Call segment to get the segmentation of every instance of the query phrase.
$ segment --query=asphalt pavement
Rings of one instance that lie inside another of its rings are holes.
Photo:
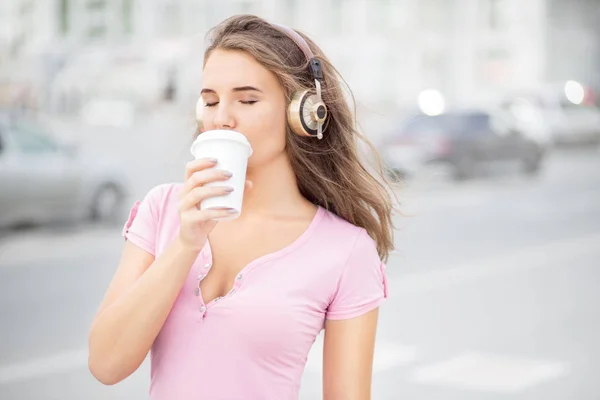
[[[600,385],[596,380],[600,354],[600,295],[597,289],[600,275],[600,151],[571,151],[553,155],[539,178],[523,178],[509,173],[457,185],[443,182],[415,183],[400,191],[404,216],[397,218],[396,250],[387,265],[390,297],[382,308],[374,368],[373,399],[439,399],[598,400]],[[96,382],[87,371],[86,339],[88,327],[116,266],[121,248],[120,226],[81,226],[20,232],[0,237],[0,400],[147,399],[149,368],[147,362],[132,376],[116,386],[106,387]],[[301,399],[320,399],[320,340],[316,341],[305,370]],[[154,182],[178,173],[179,165],[171,161],[172,170],[161,169],[141,183],[135,197]],[[145,169],[157,153],[145,154]],[[123,150],[123,158],[131,154],[131,150]]]

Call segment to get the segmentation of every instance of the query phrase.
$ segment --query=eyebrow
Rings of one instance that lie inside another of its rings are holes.
[[[234,92],[252,91],[256,91],[261,93],[263,92],[259,89],[255,87],[251,86],[243,86],[241,87],[236,87],[231,90]],[[205,88],[201,90],[201,94],[208,93],[216,93],[216,91],[212,89],[206,88]]]

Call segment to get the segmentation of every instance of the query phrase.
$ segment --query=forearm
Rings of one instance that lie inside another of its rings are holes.
[[[90,357],[89,362],[90,370],[98,380],[106,384],[114,384],[124,379],[136,370],[145,358],[167,317],[189,273],[189,269],[198,255],[198,251],[187,249],[176,239],[135,283],[129,291],[111,304],[98,316],[91,329],[89,339]]]

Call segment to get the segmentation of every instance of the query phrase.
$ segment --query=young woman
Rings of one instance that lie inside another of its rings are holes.
[[[242,214],[234,220],[216,222],[214,218],[231,214],[231,210],[199,210],[197,205],[202,199],[227,193],[230,173],[213,168],[216,160],[202,159],[187,163],[184,182],[156,186],[133,208],[124,229],[125,242],[121,261],[91,328],[89,339],[89,367],[94,376],[104,384],[116,384],[134,372],[151,351],[151,398],[155,400],[228,399],[288,400],[298,398],[299,386],[309,350],[319,332],[324,328],[324,399],[369,399],[378,308],[388,295],[384,263],[393,245],[392,204],[389,190],[361,162],[357,147],[358,132],[338,76],[317,45],[293,30],[248,15],[232,17],[213,29],[205,56],[202,96],[204,130],[229,129],[243,133],[252,145]],[[210,182],[221,182],[220,186],[203,186]]]

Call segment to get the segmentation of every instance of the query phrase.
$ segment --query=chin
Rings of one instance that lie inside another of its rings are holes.
[[[255,151],[253,155],[249,158],[248,163],[248,170],[257,169],[270,164],[279,163],[283,161],[287,161],[288,156],[284,148],[282,150],[274,152],[265,152]]]

